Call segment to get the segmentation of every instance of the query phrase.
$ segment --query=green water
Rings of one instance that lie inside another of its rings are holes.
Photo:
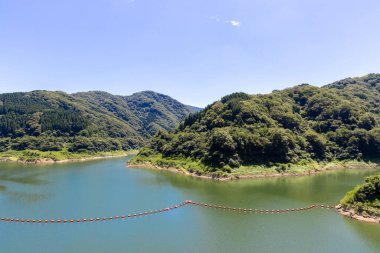
[[[375,170],[350,170],[326,173],[310,177],[263,179],[247,181],[219,182],[204,181],[171,173],[140,169],[130,169],[125,166],[126,158],[45,166],[34,165],[0,164],[0,217],[24,217],[34,219],[56,219],[112,216],[162,208],[188,199],[225,205],[251,208],[270,209],[301,207],[313,204],[335,204],[349,190],[362,181],[365,176],[375,173]],[[106,222],[75,224],[25,224],[0,222],[0,252],[137,252],[346,252],[380,252],[380,225],[367,224],[345,218],[330,210],[315,210],[308,212],[293,214],[240,214],[192,206],[186,206],[166,213],[134,219]]]

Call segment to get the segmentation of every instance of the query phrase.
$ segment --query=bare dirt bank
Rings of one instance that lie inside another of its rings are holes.
[[[347,218],[355,219],[361,221],[372,223],[380,224],[380,217],[374,216],[357,214],[354,210],[348,210],[344,209],[341,205],[337,205],[336,208],[337,212],[344,216],[349,217]]]
[[[379,164],[369,165],[364,164],[356,165],[358,164],[352,165],[341,165],[325,166],[318,169],[313,170],[309,170],[302,172],[294,172],[272,173],[268,173],[264,172],[256,174],[238,174],[240,175],[232,174],[228,174],[224,177],[218,177],[214,175],[206,174],[200,174],[192,173],[184,169],[172,167],[162,167],[152,164],[148,162],[143,162],[145,163],[133,164],[128,163],[128,168],[134,168],[138,169],[139,168],[159,170],[164,171],[168,171],[198,178],[211,180],[224,181],[243,179],[247,179],[268,178],[272,177],[307,176],[315,175],[323,172],[336,170],[347,169],[352,169],[365,167],[366,168],[377,168],[380,166]]]

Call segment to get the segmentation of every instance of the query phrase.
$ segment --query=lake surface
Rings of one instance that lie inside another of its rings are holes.
[[[364,177],[377,172],[373,170],[350,170],[330,172],[314,176],[260,179],[247,181],[219,182],[205,181],[168,172],[126,168],[127,157],[78,163],[43,165],[25,165],[4,163],[0,163],[0,217],[15,217],[37,219],[54,219],[99,217],[120,215],[149,210],[159,209],[191,199],[195,201],[232,206],[262,209],[282,209],[307,206],[313,204],[336,204],[343,195],[357,184],[362,182]],[[0,222],[0,251],[5,253],[18,252],[92,252],[290,252],[380,252],[380,225],[363,223],[343,217],[331,210],[319,209],[301,213],[271,214],[249,214],[229,212],[188,205],[170,212],[145,217],[105,222],[73,224],[27,224]]]

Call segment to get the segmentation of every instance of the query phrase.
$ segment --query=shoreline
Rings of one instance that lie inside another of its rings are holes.
[[[113,153],[111,153],[102,155],[101,153],[98,153],[93,156],[89,155],[89,156],[82,157],[64,158],[66,159],[55,160],[51,158],[46,158],[46,157],[27,159],[26,160],[19,157],[12,156],[8,157],[0,157],[0,162],[8,163],[33,164],[41,164],[43,165],[64,163],[77,162],[82,162],[94,160],[107,159],[120,157],[124,157],[137,154],[138,151],[125,151],[127,152],[111,154]]]
[[[355,211],[351,209],[345,209],[340,205],[338,205],[335,207],[338,213],[348,218],[353,219],[360,221],[376,224],[380,224],[380,217],[372,216],[365,216],[355,213]]]
[[[149,169],[163,171],[169,171],[175,173],[182,174],[186,176],[203,179],[219,181],[228,181],[246,179],[254,179],[276,177],[287,177],[310,176],[318,174],[325,172],[346,169],[354,169],[360,167],[365,167],[369,169],[375,169],[380,167],[380,164],[377,163],[372,165],[368,164],[355,164],[349,165],[344,164],[340,165],[340,164],[329,166],[328,165],[324,166],[319,169],[310,170],[302,172],[298,172],[268,173],[250,174],[232,175],[231,174],[226,177],[217,177],[210,175],[199,175],[195,173],[192,173],[184,169],[173,167],[161,167],[157,165],[154,165],[148,162],[133,164],[127,163],[128,168],[137,169]]]

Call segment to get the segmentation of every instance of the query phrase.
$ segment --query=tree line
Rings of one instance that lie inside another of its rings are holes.
[[[344,80],[322,88],[316,87],[306,84],[264,95],[250,95],[243,93],[235,93],[227,96],[206,107],[203,111],[188,116],[175,131],[159,132],[141,152],[139,156],[150,157],[161,155],[166,158],[183,159],[190,159],[199,161],[208,166],[228,170],[242,165],[274,163],[295,163],[303,161],[359,160],[380,156],[380,129],[379,125],[380,89],[380,75],[373,74],[361,78]]]

